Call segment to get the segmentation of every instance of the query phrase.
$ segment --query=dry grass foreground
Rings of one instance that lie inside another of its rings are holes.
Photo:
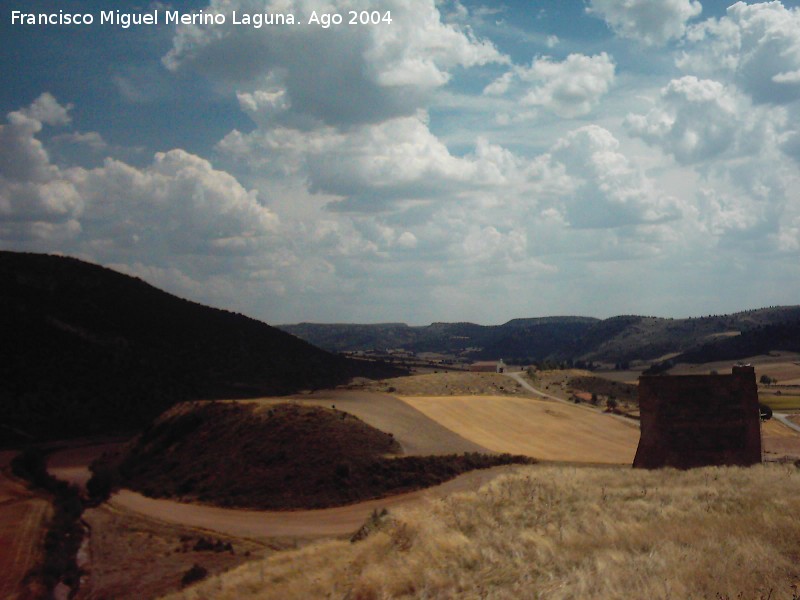
[[[394,510],[380,530],[360,542],[327,541],[251,563],[170,597],[183,599],[314,598],[428,598],[659,599],[793,598],[790,586],[800,577],[800,494],[800,471],[791,465],[736,468],[648,471],[606,468],[528,467],[493,481],[478,492],[455,495],[424,506]]]
[[[622,464],[632,464],[639,439],[639,430],[635,422],[628,423],[594,410],[546,400],[491,396],[418,397],[404,396],[400,398],[433,420],[462,436],[493,451],[528,455],[543,460]]]

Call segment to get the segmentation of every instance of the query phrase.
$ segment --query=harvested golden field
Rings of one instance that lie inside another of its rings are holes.
[[[527,467],[493,481],[477,492],[454,495],[420,506],[393,510],[377,531],[361,542],[327,541],[251,563],[182,591],[169,598],[193,599],[392,598],[540,598],[550,600],[584,598],[621,599],[756,599],[787,600],[792,598],[792,586],[800,577],[800,494],[800,471],[791,465],[746,468],[707,468],[688,471],[663,470],[651,471],[611,468]]]
[[[466,395],[470,394],[489,395],[529,396],[528,392],[521,387],[518,383],[504,374],[472,372],[440,372],[387,379],[366,384],[364,389],[389,393],[404,396],[429,396]]]
[[[800,388],[785,388],[777,390],[761,387],[759,390],[759,402],[764,403],[774,410],[782,412],[796,412],[800,411]]]
[[[800,433],[792,430],[788,427],[774,419],[762,423],[761,427],[763,460],[773,460],[800,459]]]
[[[489,396],[417,397],[403,395],[401,399],[433,420],[462,436],[493,451],[527,455],[543,460],[622,464],[631,464],[638,444],[639,432],[637,422],[626,422],[595,410],[554,401],[524,398]]]
[[[343,390],[327,390],[312,394],[291,397],[291,401],[306,404],[328,407],[334,406],[359,418],[371,426],[393,435],[402,447],[404,455],[433,455],[470,452],[489,452],[486,448],[462,437],[431,419],[408,404],[389,394],[363,391]],[[287,398],[263,398],[265,399],[241,401],[272,405],[277,403],[286,402]]]

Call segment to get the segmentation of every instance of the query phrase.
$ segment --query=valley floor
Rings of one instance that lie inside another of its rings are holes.
[[[788,516],[799,510],[797,488],[800,471],[790,464],[741,469],[642,472],[629,469],[638,441],[636,422],[610,416],[597,409],[534,397],[506,376],[443,375],[437,379],[428,376],[407,382],[413,394],[400,396],[370,389],[342,389],[295,396],[290,401],[338,408],[394,435],[408,455],[510,451],[564,464],[528,467],[510,466],[468,473],[435,488],[342,507],[322,510],[278,512],[234,510],[148,498],[124,489],[100,508],[87,511],[85,517],[92,529],[90,575],[79,597],[154,597],[180,588],[180,579],[195,562],[214,574],[242,565],[182,593],[184,598],[230,598],[383,597],[704,598],[725,599],[758,597],[791,598],[789,586],[800,577],[800,532]],[[64,450],[51,456],[49,468],[56,476],[85,485],[90,461],[113,444]],[[800,459],[800,435],[774,420],[761,427],[766,461]],[[40,525],[26,535],[25,549],[36,548],[48,504],[10,504],[8,493],[0,498],[3,519],[24,520],[9,508],[21,505]],[[376,511],[390,510],[379,532],[356,544],[344,541]],[[195,548],[201,538],[232,544],[232,552]],[[267,398],[247,401],[268,404],[288,400]]]

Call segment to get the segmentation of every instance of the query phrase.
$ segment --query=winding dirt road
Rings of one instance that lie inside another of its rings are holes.
[[[348,535],[354,533],[374,511],[439,497],[458,492],[476,490],[495,477],[519,468],[518,466],[504,466],[467,473],[436,487],[341,507],[317,510],[279,511],[259,511],[235,509],[228,509],[149,498],[129,490],[123,490],[113,495],[110,501],[112,507],[127,510],[166,522],[215,531],[236,537],[263,541],[280,537],[307,538]]]
[[[111,498],[110,503],[114,508],[127,510],[165,522],[215,531],[233,536],[259,540],[284,537],[299,538],[346,535],[355,532],[373,511],[461,491],[475,490],[492,478],[515,467],[498,467],[467,473],[433,488],[331,509],[277,512],[228,509],[149,498],[129,490],[121,490]],[[337,408],[355,415],[374,427],[392,432],[408,455],[444,454],[470,452],[490,452],[486,448],[453,432],[396,397],[385,394],[343,390],[285,398],[270,398],[243,401],[267,404],[289,400],[324,406],[335,404]],[[55,476],[83,487],[90,476],[88,465],[105,451],[115,449],[120,444],[103,444],[94,446],[75,447],[55,452],[48,458],[48,471]]]

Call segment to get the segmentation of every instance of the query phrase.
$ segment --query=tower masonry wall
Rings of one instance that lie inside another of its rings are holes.
[[[749,366],[735,366],[730,374],[675,376],[642,376],[639,380],[639,399],[641,418],[641,436],[633,466],[639,468],[658,468],[663,467],[688,468],[711,465],[753,465],[761,462],[761,446],[760,423],[757,388],[754,368]]]

